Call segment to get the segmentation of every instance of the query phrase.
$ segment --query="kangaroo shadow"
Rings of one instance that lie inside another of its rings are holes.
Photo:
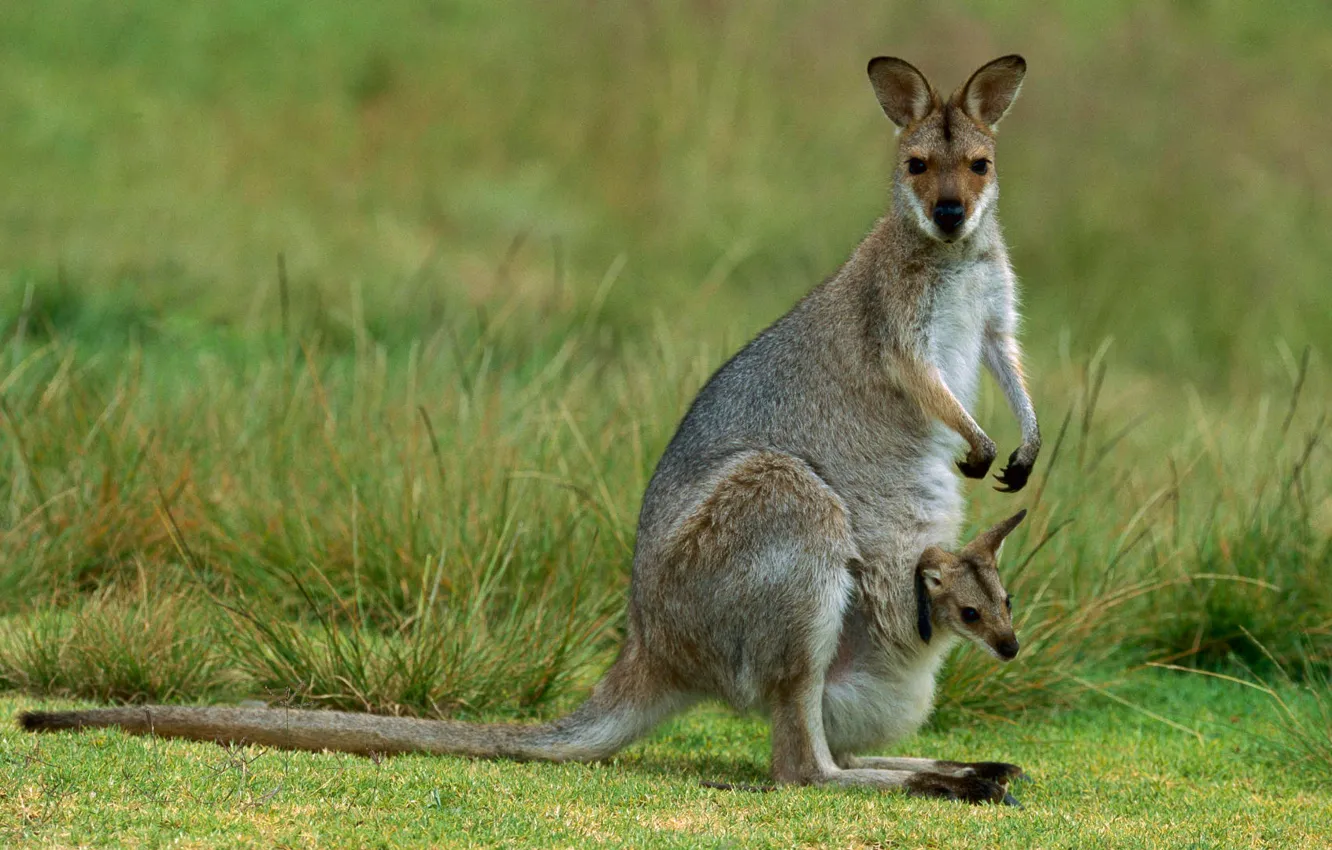
[[[772,790],[771,778],[766,761],[759,762],[739,754],[720,754],[700,752],[679,755],[642,751],[622,753],[611,760],[614,769],[661,779],[676,781],[687,780],[712,787],[733,787],[737,790]]]

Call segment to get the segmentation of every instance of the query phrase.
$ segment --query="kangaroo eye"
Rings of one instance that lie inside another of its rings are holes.
[[[960,612],[962,618],[964,622],[971,623],[978,622],[981,618],[981,616],[977,609],[970,607],[963,607]]]
[[[1007,596],[1005,602],[1006,607],[1010,612],[1012,609],[1012,596]]]
[[[925,161],[918,158],[913,157],[908,159],[907,163],[909,172],[914,175],[923,174],[927,169],[927,165]]]
[[[971,163],[970,169],[977,174],[983,175],[987,173],[989,165],[989,161],[985,159],[977,159]]]

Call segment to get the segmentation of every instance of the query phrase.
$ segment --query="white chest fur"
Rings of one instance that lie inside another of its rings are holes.
[[[992,290],[1003,285],[1002,271],[989,263],[973,262],[950,268],[938,280],[930,297],[927,348],[927,358],[940,370],[949,389],[968,410],[972,408],[977,388],[985,327]]]

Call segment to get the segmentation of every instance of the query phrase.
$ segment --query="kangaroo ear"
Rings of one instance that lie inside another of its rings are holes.
[[[869,61],[867,72],[877,98],[884,112],[899,130],[927,116],[938,101],[938,97],[921,72],[905,61],[892,57],[877,57]]]
[[[1020,55],[1009,55],[989,62],[976,71],[953,98],[953,102],[972,118],[993,130],[1009,109],[1019,93],[1026,71],[1026,62]]]
[[[924,643],[929,644],[932,636],[931,600],[925,585],[924,571],[918,569],[915,575],[915,579],[917,603],[917,624],[919,635]]]
[[[979,536],[976,542],[993,555],[997,556],[998,552],[1007,536],[1022,522],[1028,512],[1024,509],[1011,517],[999,523]]]

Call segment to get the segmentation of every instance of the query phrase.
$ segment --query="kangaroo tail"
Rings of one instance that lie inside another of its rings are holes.
[[[608,757],[648,731],[686,703],[678,694],[661,694],[622,656],[597,686],[589,699],[573,713],[545,725],[483,724],[391,717],[333,711],[263,708],[133,706],[76,711],[22,713],[18,722],[24,730],[39,732],[115,727],[136,734],[222,743],[255,744],[282,749],[370,754],[430,753],[547,761],[594,761]]]

